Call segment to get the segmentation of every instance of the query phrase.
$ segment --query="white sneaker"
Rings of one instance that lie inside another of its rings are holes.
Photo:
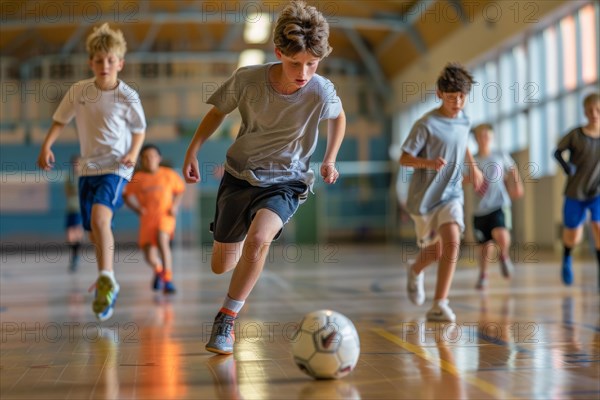
[[[456,316],[452,310],[448,305],[448,299],[443,299],[434,301],[432,308],[427,312],[426,316],[428,321],[449,322],[455,322]]]
[[[409,266],[407,272],[407,287],[408,295],[412,303],[418,305],[422,305],[425,301],[426,297],[424,287],[424,272],[422,271],[418,274],[414,273],[412,266]]]

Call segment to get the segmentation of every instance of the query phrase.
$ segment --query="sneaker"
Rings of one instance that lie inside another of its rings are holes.
[[[213,325],[210,339],[205,347],[208,351],[219,354],[233,354],[233,345],[235,341],[234,326],[234,322],[236,318],[223,312],[219,312],[215,318]]]
[[[427,312],[426,316],[428,321],[449,322],[455,322],[456,318],[455,314],[452,310],[448,305],[448,300],[446,299],[434,301],[432,308]]]
[[[573,281],[572,259],[571,255],[566,257],[563,257],[562,270],[562,279],[565,285],[571,285]]]
[[[172,294],[176,293],[176,290],[174,285],[172,281],[166,281],[168,282],[164,282],[163,291],[164,294]]]
[[[106,275],[100,275],[95,284],[96,288],[95,297],[92,306],[93,311],[99,321],[104,321],[108,319],[112,316],[114,310],[114,306],[118,296],[120,289],[119,285],[110,277]]]
[[[425,301],[424,278],[424,272],[418,273],[420,274],[415,274],[411,266],[408,267],[407,285],[407,289],[409,297],[412,303],[418,305],[422,305]]]
[[[152,283],[152,289],[155,291],[157,291],[161,289],[162,285],[162,280],[161,273],[155,273],[154,276]]]
[[[509,278],[513,275],[514,271],[514,266],[510,258],[506,257],[507,258],[500,258],[500,262],[501,272],[504,277],[508,279]]]
[[[482,290],[486,288],[487,288],[488,282],[487,277],[482,275],[480,275],[477,281],[475,288],[478,290]]]

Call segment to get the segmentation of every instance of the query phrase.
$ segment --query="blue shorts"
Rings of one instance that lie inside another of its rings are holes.
[[[82,218],[80,213],[78,212],[68,212],[66,216],[66,220],[65,227],[68,228],[78,226],[82,224]]]
[[[565,227],[571,229],[575,229],[584,223],[586,216],[586,210],[590,210],[592,222],[600,222],[600,196],[597,197],[583,201],[565,197],[563,212],[563,218]]]
[[[113,213],[122,206],[123,202],[122,197],[122,193],[127,181],[125,178],[114,174],[105,174],[107,175],[87,176],[79,177],[79,192],[80,206],[84,230],[91,231],[91,212],[93,204],[101,204],[111,209]]]
[[[226,172],[222,179],[217,196],[217,202],[214,222],[209,225],[216,241],[223,243],[234,243],[244,241],[254,217],[260,209],[268,209],[277,214],[285,225],[297,210],[300,204],[308,193],[308,186],[304,183],[299,181],[277,184],[266,187],[255,187],[246,181],[238,179]],[[283,230],[279,230],[274,239],[278,238]]]

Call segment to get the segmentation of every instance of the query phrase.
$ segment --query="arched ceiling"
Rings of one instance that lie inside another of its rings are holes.
[[[2,2],[0,9],[0,55],[24,62],[33,57],[50,54],[67,56],[74,53],[85,53],[84,40],[94,25],[107,22],[123,31],[128,43],[128,54],[149,55],[157,53],[175,53],[179,56],[203,53],[218,55],[237,53],[249,47],[243,40],[243,25],[253,11],[267,12],[273,21],[288,1],[210,1],[190,0],[168,1],[161,0],[95,1],[67,1],[18,1]],[[334,51],[326,62],[352,63],[371,76],[378,91],[383,94],[390,89],[388,81],[450,34],[472,21],[490,1],[446,0],[329,0],[325,1],[307,1],[319,9],[329,21],[331,30],[330,41]],[[251,46],[272,52],[272,42]]]

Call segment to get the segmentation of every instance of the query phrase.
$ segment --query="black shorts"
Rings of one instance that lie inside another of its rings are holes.
[[[216,210],[214,220],[210,225],[210,229],[216,241],[224,243],[236,243],[244,240],[254,217],[260,209],[269,209],[279,216],[284,225],[288,222],[298,208],[301,201],[305,199],[308,193],[308,186],[303,182],[297,181],[273,185],[266,187],[256,187],[246,181],[238,179],[226,172],[221,181],[217,196]],[[278,238],[283,230],[279,230],[274,239]]]
[[[486,215],[482,216],[475,216],[473,219],[474,229],[474,233],[476,238],[478,242],[482,244],[487,242],[493,240],[492,235],[493,229],[498,228],[506,228],[505,217],[504,211],[500,208]]]

